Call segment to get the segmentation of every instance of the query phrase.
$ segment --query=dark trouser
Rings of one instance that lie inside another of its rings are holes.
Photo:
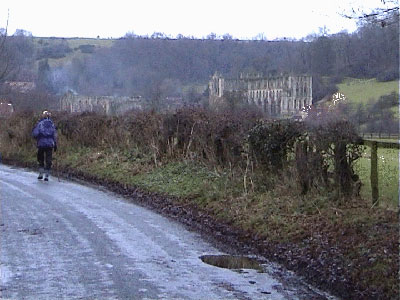
[[[47,148],[38,148],[37,158],[39,165],[40,168],[44,168],[46,171],[50,171],[51,170],[52,162],[52,158],[53,148],[49,147],[45,147]]]

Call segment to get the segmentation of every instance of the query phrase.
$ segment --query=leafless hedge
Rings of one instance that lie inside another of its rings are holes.
[[[132,150],[151,155],[156,165],[172,160],[196,160],[214,167],[235,169],[240,176],[249,176],[249,164],[252,171],[272,176],[280,176],[285,172],[292,172],[292,178],[296,178],[301,193],[305,194],[313,190],[322,192],[335,191],[338,197],[351,195],[357,192],[358,177],[353,171],[353,162],[360,156],[361,148],[358,143],[358,136],[351,124],[344,120],[328,117],[310,120],[306,122],[296,122],[289,120],[274,121],[262,119],[261,116],[251,111],[243,111],[238,113],[209,111],[201,108],[184,108],[172,113],[158,113],[150,111],[135,111],[119,117],[111,117],[89,113],[75,114],[55,114],[54,119],[58,127],[60,138],[65,144],[71,147],[85,147],[97,149]],[[31,130],[37,119],[33,114],[25,113],[12,116],[2,127],[1,136],[2,144],[9,144],[9,151],[18,151],[19,148],[32,147]]]

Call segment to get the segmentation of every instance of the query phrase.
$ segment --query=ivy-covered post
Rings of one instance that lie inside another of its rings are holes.
[[[342,195],[347,196],[351,195],[352,189],[351,167],[348,162],[346,150],[347,144],[343,141],[339,141],[335,143],[334,151],[335,167],[335,180],[337,187],[338,191],[338,195]]]
[[[378,144],[376,141],[372,141],[371,144],[371,174],[370,178],[371,178],[372,199],[373,205],[379,204],[378,203],[379,194],[378,185],[378,159],[377,152]]]

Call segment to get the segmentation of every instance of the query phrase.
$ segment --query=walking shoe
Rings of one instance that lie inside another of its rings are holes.
[[[41,173],[40,172],[38,177],[36,177],[40,180],[43,179],[43,174]]]
[[[49,175],[47,172],[45,175],[44,181],[48,181],[49,179]]]

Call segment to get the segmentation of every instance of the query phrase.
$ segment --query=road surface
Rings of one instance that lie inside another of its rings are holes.
[[[274,277],[276,269],[272,264],[263,265],[264,273],[246,269],[239,272],[206,264],[199,257],[203,255],[222,254],[219,250],[203,240],[199,234],[188,231],[181,225],[144,208],[133,204],[110,192],[100,190],[92,186],[51,178],[49,182],[37,181],[36,173],[16,168],[0,165],[0,199],[1,203],[0,220],[0,258],[1,282],[0,293],[2,299],[222,299],[324,299],[329,297],[299,281],[295,285],[285,283],[285,276]]]

